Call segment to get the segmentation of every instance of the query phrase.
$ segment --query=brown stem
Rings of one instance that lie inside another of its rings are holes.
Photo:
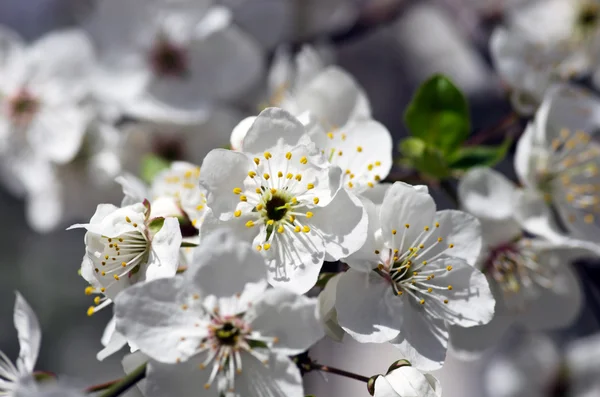
[[[319,364],[314,362],[310,363],[311,370],[316,370],[326,372],[353,379],[363,382],[367,383],[369,381],[369,377],[368,377],[350,372],[336,368]]]
[[[100,391],[107,389],[117,383],[121,381],[121,379],[117,379],[111,381],[96,385],[88,387],[85,391],[87,393],[92,393]]]

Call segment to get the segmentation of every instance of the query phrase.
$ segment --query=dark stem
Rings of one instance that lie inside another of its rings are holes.
[[[312,362],[310,365],[310,369],[319,371],[326,372],[353,379],[363,382],[367,383],[369,381],[369,377],[368,377],[350,372],[336,368]]]
[[[136,384],[140,381],[145,378],[146,374],[146,368],[147,364],[145,363],[138,367],[128,374],[123,378],[112,385],[103,393],[98,397],[115,397],[120,395]]]
[[[92,393],[105,390],[117,383],[121,381],[123,379],[118,379],[96,385],[88,387],[85,391],[87,393]]]
[[[456,190],[455,189],[451,182],[447,179],[444,179],[440,181],[439,185],[440,187],[451,201],[452,201],[456,208],[459,208],[459,202]]]

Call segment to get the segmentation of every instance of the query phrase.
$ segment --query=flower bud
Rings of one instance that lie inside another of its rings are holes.
[[[375,390],[375,383],[378,377],[383,376],[378,374],[379,375],[375,375],[370,378],[369,379],[367,383],[367,389],[370,395],[373,396],[374,396]]]
[[[387,371],[386,375],[391,373],[393,371],[402,367],[407,366],[412,366],[410,362],[409,361],[405,359],[401,359],[391,364]]]

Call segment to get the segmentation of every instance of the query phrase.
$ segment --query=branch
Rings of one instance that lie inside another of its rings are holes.
[[[144,363],[135,369],[130,373],[120,380],[114,383],[103,393],[98,397],[115,397],[120,395],[136,384],[140,381],[145,378],[146,374],[146,369],[147,363]]]

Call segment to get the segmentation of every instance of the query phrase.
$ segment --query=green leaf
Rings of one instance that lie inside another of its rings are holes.
[[[405,138],[400,144],[400,152],[404,155],[406,160],[410,163],[410,166],[416,169],[423,174],[436,179],[441,179],[449,176],[450,172],[443,152],[436,148],[429,146],[422,140],[418,138]]]
[[[170,167],[170,163],[166,160],[161,157],[157,156],[153,154],[148,154],[143,157],[141,161],[141,165],[140,174],[142,179],[148,183],[152,183],[152,182],[158,173]]]
[[[256,348],[264,348],[264,349],[268,348],[268,346],[265,342],[256,340],[247,340],[248,345],[253,349]]]
[[[481,166],[485,166],[492,167],[501,161],[506,155],[512,143],[512,138],[507,138],[501,145],[495,146],[478,146],[464,147],[459,150],[449,159],[451,168],[455,170],[467,170],[474,167]]]
[[[460,147],[469,135],[471,127],[468,105],[465,95],[453,83],[448,77],[441,75],[434,75],[419,88],[405,112],[404,120],[412,136],[420,138],[428,145],[439,149],[445,154],[450,154]]]
[[[165,217],[159,217],[152,219],[148,225],[148,227],[152,235],[154,235],[160,231],[163,226],[165,221]]]
[[[316,286],[320,288],[324,289],[327,284],[334,276],[338,274],[339,273],[330,272],[326,272],[320,274],[316,283]]]

